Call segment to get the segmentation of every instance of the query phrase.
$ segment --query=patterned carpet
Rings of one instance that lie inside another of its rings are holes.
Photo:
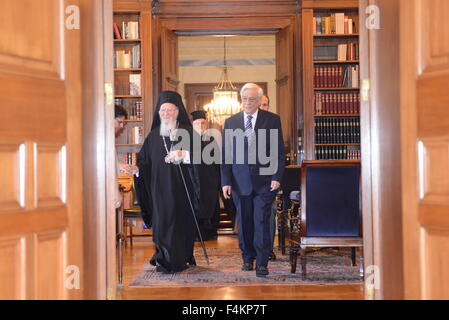
[[[290,273],[289,255],[282,256],[280,252],[276,251],[277,261],[270,261],[268,266],[270,274],[265,278],[259,278],[255,276],[255,271],[246,272],[241,270],[241,256],[239,248],[207,248],[211,265],[207,265],[201,248],[195,248],[195,254],[197,265],[179,273],[163,274],[156,272],[154,267],[148,263],[128,287],[200,286],[274,285],[287,284],[359,283],[361,280],[359,274],[360,257],[357,253],[357,266],[351,267],[350,249],[324,249],[308,251],[307,258],[307,277],[304,282],[301,278],[301,269],[299,258],[296,273]]]

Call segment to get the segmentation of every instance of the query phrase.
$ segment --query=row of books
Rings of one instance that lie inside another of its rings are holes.
[[[127,144],[142,144],[144,140],[144,131],[143,126],[134,126],[136,127],[132,127],[127,130]]]
[[[315,108],[315,115],[331,115],[356,114],[360,113],[360,92],[333,92],[329,93],[325,92],[315,92],[314,106]]]
[[[359,65],[352,66],[348,65],[346,66],[315,66],[314,73],[314,88],[359,88]]]
[[[354,117],[346,118],[338,117],[340,118],[315,118],[315,144],[338,144],[343,143],[345,144],[360,143],[360,122],[358,117]]]
[[[355,43],[350,43],[346,44],[339,44],[338,47],[338,61],[348,61],[359,60],[359,44]]]
[[[139,22],[135,21],[123,21],[119,26],[118,22],[113,24],[114,36],[115,39],[139,39]]]
[[[141,74],[129,74],[129,94],[138,96],[141,95]]]
[[[131,50],[127,52],[128,51],[122,50],[115,50],[113,54],[114,54],[114,68],[140,68],[141,66],[140,45],[135,45],[137,46],[133,46]]]
[[[133,152],[128,152],[124,153],[124,159],[123,163],[136,166],[137,164],[137,153]]]
[[[327,61],[350,61],[359,60],[359,43],[345,43],[347,44],[323,45],[318,45],[314,46],[314,62]]]
[[[315,155],[317,160],[360,160],[361,156],[360,147],[358,146],[316,146]]]
[[[313,31],[315,35],[323,35],[321,34],[328,35],[335,34],[339,35],[356,33],[356,28],[353,19],[350,18],[343,13],[336,13],[326,17],[313,17]]]
[[[128,111],[128,119],[131,120],[135,120],[139,121],[143,120],[143,105],[142,101],[135,101],[127,111]]]

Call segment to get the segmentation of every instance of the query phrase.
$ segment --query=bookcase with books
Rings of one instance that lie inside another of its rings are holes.
[[[114,42],[114,50],[113,54],[115,86],[115,103],[123,106],[128,114],[124,131],[120,136],[116,138],[116,146],[119,162],[123,164],[129,164],[136,165],[136,156],[142,145],[144,140],[144,104],[142,84],[142,50],[141,27],[141,19],[140,12],[115,11],[113,20]]]
[[[303,56],[304,70],[304,126],[305,158],[311,160],[360,160],[360,126],[359,59],[358,8],[356,6],[347,8],[311,8],[304,10],[303,25],[304,52]]]
[[[151,48],[151,8],[146,1],[114,1],[113,18],[113,56],[115,103],[123,106],[129,115],[124,130],[115,140],[119,164],[127,164],[136,165],[137,155],[143,144],[145,135],[148,131],[152,116],[151,108],[153,96],[151,90],[152,61]],[[151,235],[151,231],[143,223],[139,218],[129,221],[133,236],[146,236]],[[131,192],[124,193],[124,207],[128,209],[132,205]],[[121,172],[121,179],[130,179],[125,172]]]

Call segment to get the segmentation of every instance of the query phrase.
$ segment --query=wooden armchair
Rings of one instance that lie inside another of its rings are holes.
[[[118,287],[123,289],[123,246],[126,246],[126,241],[129,236],[131,247],[133,246],[133,239],[132,226],[129,222],[129,220],[137,219],[141,217],[141,211],[137,199],[136,192],[134,186],[134,181],[133,177],[127,176],[118,176],[119,189],[122,195],[122,205],[117,211],[117,241],[118,277]],[[126,205],[126,199],[130,199],[126,196],[131,193],[130,205]],[[129,235],[128,237],[127,227],[129,230]]]
[[[290,196],[291,192],[295,191],[299,192],[300,186],[301,166],[297,165],[291,165],[285,167],[284,175],[283,179],[281,183],[281,190],[276,196],[276,211],[277,219],[278,241],[279,247],[282,253],[285,254],[285,241],[289,239],[288,215],[288,211],[291,206]]]
[[[352,265],[356,265],[356,248],[361,248],[363,244],[362,237],[362,221],[360,205],[360,162],[305,161],[302,166],[301,178],[301,205],[297,206],[298,210],[290,212],[291,234],[290,249],[291,273],[296,271],[297,256],[299,250],[302,270],[302,278],[305,279],[307,259],[306,248],[335,247],[352,247]],[[361,275],[363,275],[363,263],[361,265]]]
[[[132,176],[122,176],[118,178],[118,179],[122,196],[122,204],[123,210],[122,223],[123,237],[125,248],[128,237],[130,240],[130,244],[133,248],[133,238],[132,225],[130,221],[142,218],[141,217],[141,209],[138,202],[135,188],[134,184],[134,180]]]

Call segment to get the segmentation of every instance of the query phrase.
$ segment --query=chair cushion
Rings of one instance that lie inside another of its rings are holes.
[[[307,169],[306,184],[306,236],[315,237],[331,237],[336,236],[343,237],[360,236],[360,218],[359,195],[360,173],[360,167],[332,167],[311,167]]]

